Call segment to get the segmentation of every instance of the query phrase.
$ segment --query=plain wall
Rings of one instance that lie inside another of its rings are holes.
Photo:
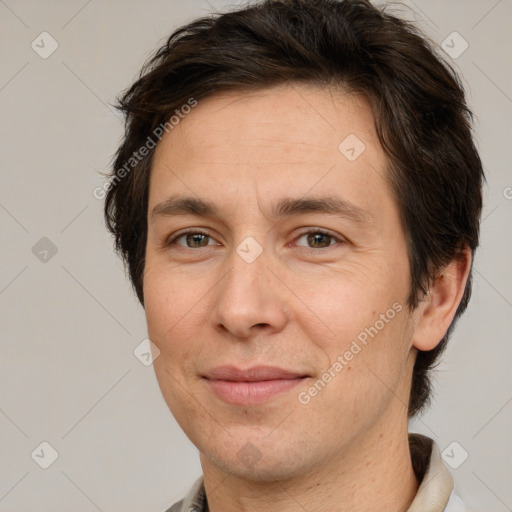
[[[0,73],[1,151],[0,214],[1,236],[0,296],[1,327],[0,380],[0,511],[161,511],[182,497],[201,472],[197,451],[181,431],[162,398],[151,366],[144,366],[132,353],[146,336],[145,316],[131,289],[102,221],[102,202],[93,196],[93,190],[103,183],[100,172],[106,170],[122,134],[122,122],[109,104],[135,79],[145,59],[177,26],[229,4],[223,1],[190,0],[110,1],[0,0]],[[470,456],[453,474],[458,492],[472,509],[499,512],[512,508],[512,386],[510,328],[512,301],[510,224],[512,211],[511,165],[512,59],[512,3],[508,0],[415,0],[395,8],[418,23],[438,45],[456,30],[468,43],[468,49],[452,62],[461,72],[476,119],[477,141],[487,174],[481,245],[475,262],[473,295],[468,311],[460,321],[435,377],[435,398],[432,409],[410,426],[434,438],[442,450],[455,440]],[[45,60],[30,45],[39,43],[39,52],[51,49],[49,36],[37,37],[45,30],[58,42],[58,49]],[[58,459],[46,470],[37,464],[51,453],[44,440],[58,452]]]

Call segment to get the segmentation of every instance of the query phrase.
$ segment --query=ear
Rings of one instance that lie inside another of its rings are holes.
[[[454,317],[463,295],[471,267],[471,250],[467,246],[464,251],[447,265],[436,279],[423,302],[419,307],[419,316],[413,338],[413,346],[422,351],[429,351],[435,348],[445,335]]]

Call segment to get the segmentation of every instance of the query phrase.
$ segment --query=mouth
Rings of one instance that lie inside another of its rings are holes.
[[[277,396],[289,391],[310,376],[276,367],[264,366],[254,367],[246,370],[242,370],[232,366],[222,366],[214,369],[203,376],[211,391],[219,398],[225,402],[236,405],[252,405],[266,402]]]

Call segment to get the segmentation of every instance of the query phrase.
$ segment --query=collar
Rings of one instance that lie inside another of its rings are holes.
[[[454,487],[454,481],[449,471],[443,461],[437,444],[431,439],[423,435],[409,433],[409,443],[413,468],[419,481],[421,482],[416,495],[407,512],[441,512],[445,511]]]
[[[413,468],[420,483],[416,496],[406,512],[439,512],[448,511],[453,493],[454,481],[448,469],[443,461],[437,444],[431,439],[421,434],[409,433],[409,443]],[[203,475],[196,480],[185,498],[171,507],[166,512],[209,512],[204,486]]]

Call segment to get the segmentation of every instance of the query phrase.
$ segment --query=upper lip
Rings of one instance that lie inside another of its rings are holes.
[[[307,375],[297,372],[283,369],[278,367],[268,366],[257,366],[243,370],[233,366],[226,366],[217,367],[209,371],[202,376],[210,380],[220,380],[244,382],[250,382],[283,379],[292,379],[302,377],[306,377]]]

